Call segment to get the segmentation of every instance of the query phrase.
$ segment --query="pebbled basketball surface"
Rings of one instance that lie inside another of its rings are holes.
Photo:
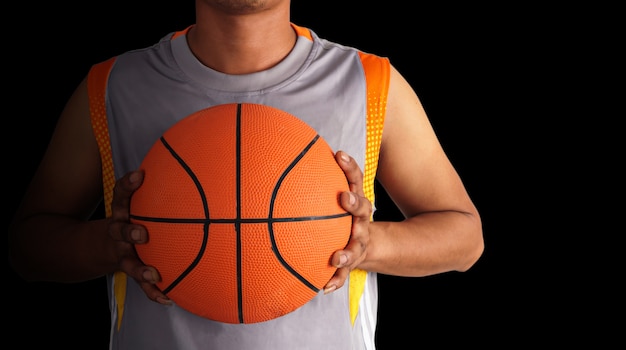
[[[131,203],[132,220],[147,226],[150,236],[150,243],[136,246],[138,254],[145,263],[157,267],[162,277],[159,287],[180,306],[203,317],[227,323],[255,323],[279,317],[298,308],[313,298],[336,271],[328,262],[333,252],[344,247],[349,239],[352,218],[339,204],[339,193],[348,190],[347,180],[334,159],[333,152],[326,142],[304,122],[285,112],[268,106],[253,104],[227,104],[212,107],[190,115],[167,130],[146,156],[141,167],[145,172],[144,183],[133,196]]]

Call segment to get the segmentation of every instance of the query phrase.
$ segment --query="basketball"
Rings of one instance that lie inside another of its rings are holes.
[[[334,158],[334,153],[325,140],[309,125],[289,113],[270,106],[248,103],[218,105],[201,110],[184,118],[165,131],[144,157],[140,167],[144,172],[144,182],[132,196],[130,206],[131,221],[145,226],[149,234],[149,243],[136,245],[137,254],[144,263],[155,267],[163,278],[157,285],[178,306],[202,317],[225,323],[247,324],[267,321],[287,314],[301,307],[316,296],[337,270],[329,263],[333,252],[345,248],[350,236],[353,217],[340,206],[340,193],[349,190],[347,179]]]

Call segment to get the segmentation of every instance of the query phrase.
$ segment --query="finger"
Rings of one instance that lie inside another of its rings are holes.
[[[109,234],[113,239],[118,241],[122,241],[134,244],[140,244],[147,243],[148,239],[148,234],[146,229],[144,226],[127,222],[110,220],[108,228],[109,230]]]
[[[351,270],[357,267],[365,258],[366,249],[367,243],[363,238],[353,236],[350,240],[347,246],[342,250],[335,252],[332,257],[331,261],[332,265],[338,268],[347,268]]]
[[[345,282],[347,279],[350,270],[346,268],[341,268],[336,270],[335,274],[333,276],[325,286],[324,289],[324,294],[330,293],[344,286]]]
[[[339,165],[344,172],[348,181],[350,187],[350,191],[354,192],[361,196],[364,196],[363,185],[363,175],[361,170],[356,161],[344,151],[338,151],[335,155],[336,160]]]
[[[373,210],[371,203],[367,198],[358,196],[354,193],[350,192],[344,192],[341,196],[341,206],[345,209],[352,215],[352,221],[351,234],[349,242],[342,252],[346,257],[348,261],[333,260],[337,267],[351,266],[355,266],[363,260],[366,247],[369,242],[369,225]]]
[[[371,202],[366,198],[358,195],[352,192],[343,192],[340,197],[340,203],[343,208],[354,216],[361,219],[369,221],[371,217],[373,210]]]
[[[344,249],[334,252],[331,258],[331,263],[334,267],[341,268],[347,268],[351,270],[355,268],[365,259],[366,249],[368,242],[368,236],[359,232],[354,233]]]
[[[165,305],[171,305],[172,302],[156,285],[148,283],[140,283],[141,288],[149,299],[155,302]]]
[[[369,241],[369,235],[368,228],[373,209],[371,203],[367,198],[358,196],[354,193],[350,192],[344,192],[341,196],[341,204],[348,212],[352,214],[352,223],[350,240],[344,249],[334,253],[330,263],[339,268],[347,267],[351,269],[355,268],[361,262],[365,259],[366,248]]]
[[[160,290],[156,284],[161,281],[160,273],[153,267],[144,265],[139,259],[130,256],[122,260],[121,267],[123,272],[137,281],[144,292],[149,299],[156,302],[167,305],[171,303],[171,300]]]
[[[132,195],[141,184],[143,180],[143,172],[139,171],[134,171],[128,173],[118,180],[116,182],[113,192],[113,196],[111,204],[112,213],[111,218],[116,221],[128,221],[129,218],[130,202]]]
[[[146,243],[148,238],[146,229],[140,225],[132,224],[129,222],[130,202],[132,195],[141,184],[143,180],[143,172],[138,171],[128,173],[116,182],[111,205],[112,212],[109,220],[109,235],[115,240],[121,240],[132,243]]]

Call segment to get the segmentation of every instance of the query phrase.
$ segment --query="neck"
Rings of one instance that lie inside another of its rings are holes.
[[[289,54],[295,44],[296,36],[290,22],[290,15],[288,1],[274,7],[266,8],[250,14],[229,14],[207,5],[202,1],[196,1],[196,24],[190,29],[187,39],[191,50],[198,59],[205,65],[215,70],[228,74],[248,74],[268,69],[276,65]]]

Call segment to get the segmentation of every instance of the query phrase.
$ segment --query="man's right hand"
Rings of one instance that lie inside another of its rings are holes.
[[[135,250],[134,245],[148,243],[148,232],[144,226],[136,224],[130,223],[130,202],[132,195],[141,185],[143,181],[143,172],[139,171],[134,171],[128,173],[117,181],[115,185],[111,206],[111,215],[108,220],[108,232],[112,239],[116,242],[115,247],[117,257],[118,255],[119,270],[125,273],[137,281],[149,299],[164,305],[170,305],[171,301],[155,284],[160,281],[160,276],[157,270],[151,266],[146,266],[139,258]]]

